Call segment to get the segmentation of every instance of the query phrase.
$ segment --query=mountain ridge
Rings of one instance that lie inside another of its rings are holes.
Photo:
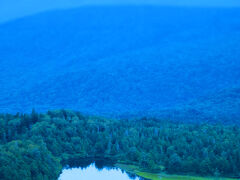
[[[0,90],[0,110],[28,112],[34,107],[37,111],[44,111],[51,109],[65,108],[83,111],[85,113],[111,115],[119,116],[129,113],[161,111],[161,109],[174,107],[178,104],[187,104],[192,100],[235,86],[239,86],[240,68],[239,25],[240,13],[236,9],[200,8],[192,9],[188,8],[144,7],[92,7],[44,13],[14,21],[0,26],[0,82],[3,86]]]

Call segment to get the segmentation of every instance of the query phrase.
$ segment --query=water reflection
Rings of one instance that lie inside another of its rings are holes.
[[[140,178],[136,177],[137,176],[127,174],[127,173],[119,169],[111,167],[100,167],[100,169],[97,167],[96,167],[95,163],[92,163],[92,164],[85,168],[64,168],[59,178],[59,180],[102,180],[140,180]]]

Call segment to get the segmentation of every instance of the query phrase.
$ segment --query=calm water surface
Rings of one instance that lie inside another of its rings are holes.
[[[102,180],[141,180],[137,177],[131,177],[126,173],[119,169],[109,168],[98,169],[95,165],[94,163],[92,164],[86,168],[75,168],[65,169],[63,170],[61,176],[60,174],[59,180],[97,180],[95,179]]]

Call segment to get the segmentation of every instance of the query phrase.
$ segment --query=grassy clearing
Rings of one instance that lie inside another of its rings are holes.
[[[124,170],[129,173],[133,173],[144,178],[146,178],[152,180],[233,180],[232,178],[228,178],[214,177],[205,177],[189,176],[173,175],[169,175],[161,173],[150,173],[141,171],[138,166],[133,165],[119,164],[114,165],[119,168]]]

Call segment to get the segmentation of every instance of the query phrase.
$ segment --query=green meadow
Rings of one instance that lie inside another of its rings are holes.
[[[233,180],[233,178],[215,177],[200,177],[196,176],[178,175],[172,175],[161,173],[155,173],[145,172],[141,170],[138,166],[132,165],[120,164],[116,164],[115,166],[124,170],[129,173],[132,173],[144,178],[151,180]]]

